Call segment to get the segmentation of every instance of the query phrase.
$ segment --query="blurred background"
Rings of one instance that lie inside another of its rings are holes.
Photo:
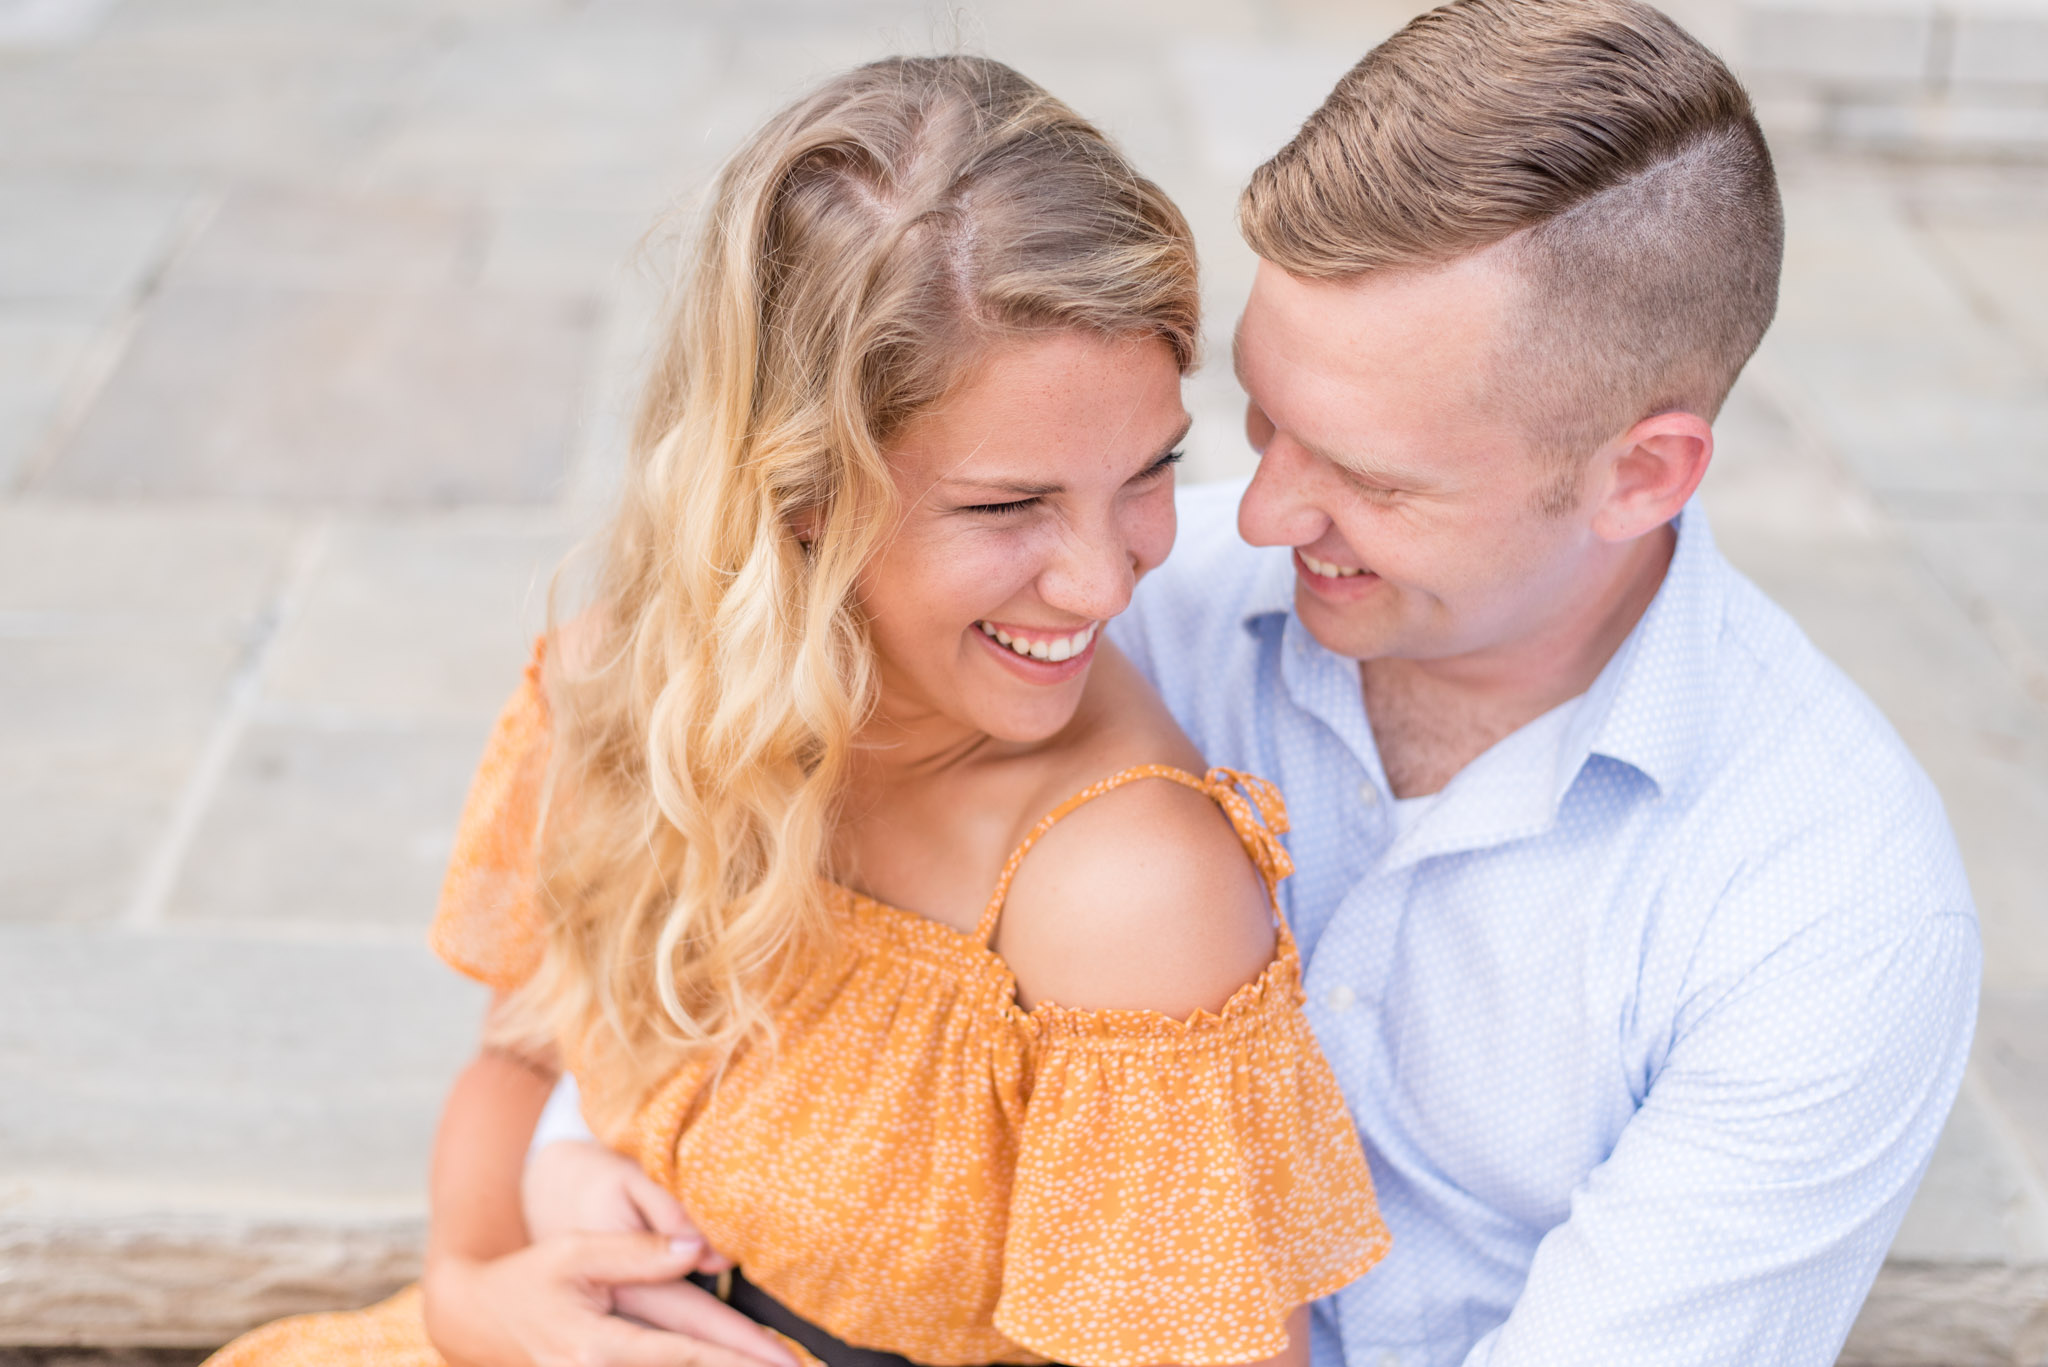
[[[1205,255],[1211,362],[1192,383],[1191,480],[1248,469],[1226,343],[1254,263],[1232,228],[1236,190],[1355,59],[1423,6],[1410,0],[0,0],[0,1364],[50,1361],[81,1345],[111,1356],[182,1360],[267,1317],[378,1296],[416,1270],[428,1138],[443,1086],[471,1047],[481,998],[422,947],[454,821],[488,723],[520,671],[556,558],[601,521],[672,250],[648,230],[687,211],[724,154],[753,123],[819,75],[886,51],[979,50],[1014,63],[1108,128],[1189,213]],[[1750,81],[1781,160],[1791,230],[1781,316],[1726,412],[1706,496],[1721,543],[1877,699],[1942,787],[1969,863],[1989,951],[1983,1026],[1962,1102],[1844,1361],[1910,1367],[2048,1364],[2048,0],[1673,0],[1669,8]]]

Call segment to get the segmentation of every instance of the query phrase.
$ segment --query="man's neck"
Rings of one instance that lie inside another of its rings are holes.
[[[1676,528],[1666,527],[1638,541],[1573,613],[1544,631],[1508,647],[1449,660],[1413,660],[1391,657],[1361,661],[1361,685],[1389,786],[1397,799],[1434,794],[1488,748],[1543,714],[1586,691],[1633,630],[1659,589],[1676,545]]]

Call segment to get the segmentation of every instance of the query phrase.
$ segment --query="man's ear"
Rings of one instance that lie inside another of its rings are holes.
[[[1710,424],[1695,413],[1674,410],[1644,419],[1616,438],[1595,458],[1605,471],[1607,487],[1594,516],[1591,530],[1604,540],[1619,542],[1633,539],[1675,518],[1698,486],[1710,463],[1714,441]]]

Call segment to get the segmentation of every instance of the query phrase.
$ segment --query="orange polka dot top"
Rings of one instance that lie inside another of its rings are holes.
[[[774,1006],[775,1044],[741,1048],[715,1084],[710,1066],[685,1066],[599,1131],[679,1197],[711,1241],[772,1297],[845,1342],[935,1365],[1061,1361],[1086,1367],[1253,1362],[1284,1350],[1289,1312],[1358,1278],[1389,1245],[1351,1118],[1301,1011],[1297,954],[1283,923],[1274,960],[1216,1011],[1178,1019],[1149,1010],[1020,1009],[1012,974],[988,946],[1011,876],[1033,843],[1065,814],[1096,795],[1141,777],[1173,781],[1209,795],[1228,815],[1270,888],[1290,871],[1280,798],[1264,781],[1223,769],[1201,776],[1150,765],[1102,780],[1046,816],[1010,860],[973,936],[834,885],[841,935]],[[532,839],[549,733],[536,667],[498,722],[467,803],[432,940],[452,966],[497,987],[513,987],[534,969],[542,944]],[[603,1080],[579,1077],[588,1096]]]

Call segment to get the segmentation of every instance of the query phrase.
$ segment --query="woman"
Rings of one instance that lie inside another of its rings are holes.
[[[1277,797],[1255,779],[1203,768],[1157,700],[1099,633],[1173,539],[1171,468],[1188,422],[1178,392],[1198,337],[1195,261],[1185,221],[1093,128],[1010,69],[983,59],[882,61],[833,80],[765,125],[726,168],[636,434],[637,455],[591,609],[556,630],[499,725],[466,813],[434,941],[444,958],[501,990],[485,1052],[456,1085],[437,1148],[425,1302],[275,1325],[224,1349],[223,1365],[293,1360],[660,1361],[665,1341],[596,1315],[710,1260],[699,1246],[525,1238],[513,1200],[520,1152],[557,1057],[576,1074],[593,1128],[689,1209],[709,1246],[738,1264],[756,1319],[784,1325],[832,1362],[879,1351],[922,1363],[1306,1362],[1305,1305],[1363,1273],[1386,1248],[1355,1134],[1299,1011],[1296,961],[1271,892],[1287,867]],[[730,1321],[704,1321],[743,1353]]]

